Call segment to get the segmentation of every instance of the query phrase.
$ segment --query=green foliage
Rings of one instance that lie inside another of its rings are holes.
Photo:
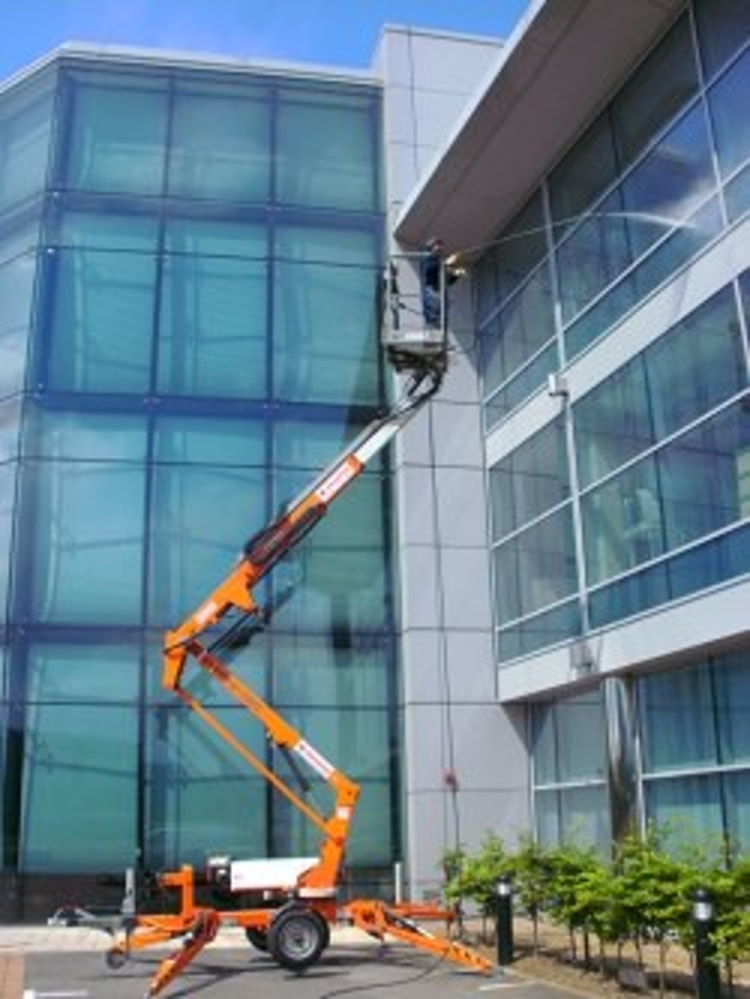
[[[445,896],[449,902],[474,901],[487,916],[494,911],[497,882],[501,875],[512,876],[516,901],[535,923],[542,916],[567,927],[572,934],[581,930],[587,942],[589,932],[599,939],[600,946],[632,940],[639,948],[645,940],[659,943],[663,973],[667,946],[677,938],[687,947],[693,947],[692,909],[694,892],[700,887],[710,890],[716,905],[716,929],[713,935],[718,959],[728,962],[750,958],[750,857],[736,857],[725,842],[709,843],[696,839],[678,841],[670,828],[653,826],[642,836],[630,835],[620,843],[611,862],[605,862],[595,851],[571,843],[547,849],[527,835],[521,837],[517,848],[510,852],[499,837],[488,833],[475,855],[460,849],[444,855]]]

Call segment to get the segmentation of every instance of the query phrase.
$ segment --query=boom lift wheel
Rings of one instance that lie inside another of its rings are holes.
[[[252,926],[245,927],[246,938],[251,945],[260,951],[267,952],[269,948],[268,941],[268,931],[263,928]]]
[[[127,955],[123,950],[117,947],[113,947],[105,953],[105,962],[108,967],[113,970],[119,970],[124,966],[127,960]]]
[[[289,970],[301,972],[316,963],[330,939],[330,931],[326,920],[316,911],[305,906],[295,905],[288,907],[283,907],[274,918],[268,932],[268,951],[277,963]]]

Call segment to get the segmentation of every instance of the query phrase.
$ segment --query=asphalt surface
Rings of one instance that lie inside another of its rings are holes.
[[[402,947],[386,948],[384,953],[368,945],[351,945],[329,948],[317,964],[301,975],[292,974],[252,948],[205,951],[184,973],[161,993],[166,999],[205,995],[206,999],[250,999],[254,997],[281,999],[331,999],[356,994],[380,999],[384,996],[408,999],[491,999],[493,992],[510,991],[520,994],[518,999],[558,999],[567,994],[546,985],[500,972],[489,976],[473,973]],[[34,953],[26,956],[24,999],[134,999],[145,995],[159,960],[159,954],[142,952],[117,972],[107,968],[100,953]]]
[[[284,970],[264,954],[247,945],[241,932],[230,930],[202,952],[188,968],[159,994],[166,999],[178,999],[194,995],[200,999],[333,999],[350,995],[394,999],[490,999],[494,993],[510,991],[522,999],[569,999],[569,992],[520,976],[510,967],[485,976],[401,944],[383,947],[357,931],[334,931],[332,942],[319,961],[300,976]],[[75,929],[11,928],[0,926],[0,999],[136,999],[145,995],[160,961],[174,947],[140,950],[119,970],[108,969],[103,956],[110,943],[108,935]]]

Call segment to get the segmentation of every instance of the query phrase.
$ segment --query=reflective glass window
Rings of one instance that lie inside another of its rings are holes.
[[[687,666],[641,678],[638,682],[638,699],[642,730],[642,752],[644,772],[651,773],[716,764],[718,758],[710,676],[707,664],[703,663],[696,666]]]
[[[527,203],[512,219],[504,229],[496,244],[494,251],[499,297],[504,300],[526,278],[545,255],[547,247],[541,194],[538,190]]]
[[[719,842],[724,830],[721,799],[720,776],[715,774],[655,780],[649,780],[644,783],[645,808],[647,820],[655,825],[669,828],[671,836],[679,843],[710,847]]]
[[[704,112],[701,105],[697,105],[672,127],[626,177],[622,184],[623,207],[628,226],[631,250],[634,257],[638,257],[672,227],[685,221],[715,188],[711,151]]]
[[[730,174],[750,157],[750,125],[746,111],[746,100],[750,87],[750,47],[711,88],[707,94],[711,116],[713,122],[720,169],[723,177]]]
[[[486,401],[484,413],[486,429],[489,430],[520,404],[544,385],[548,376],[559,369],[559,360],[556,342],[550,342],[548,346],[541,351],[524,367]]]
[[[26,410],[23,452],[26,457],[61,459],[75,459],[142,462],[146,459],[147,449],[146,424],[142,416],[126,415],[103,412],[95,413],[45,410],[37,406],[28,406]]]
[[[36,273],[37,256],[35,252],[27,252],[0,263],[0,398],[19,392],[24,387],[26,372],[29,326],[31,318],[32,299]]]
[[[645,366],[642,357],[636,357],[575,403],[573,407],[578,471],[581,485],[585,486],[610,472],[649,446],[653,440]]]
[[[483,335],[483,356],[484,394],[489,395],[548,342],[554,335],[554,317],[550,275],[548,267],[543,266],[509,302]]]
[[[173,625],[199,606],[209,592],[230,570],[236,561],[244,541],[267,521],[263,470],[205,464],[185,465],[155,465],[152,471],[149,550],[149,620],[156,626]]]
[[[578,221],[578,216],[589,205],[614,181],[618,172],[611,121],[608,113],[604,113],[589,127],[550,175],[549,180],[550,203],[554,226],[553,237],[557,241],[571,225]]]
[[[22,404],[19,396],[0,402],[0,465],[18,457],[20,450],[20,439]]]
[[[676,23],[660,43],[641,64],[612,102],[611,112],[620,170],[630,164],[653,138],[699,89],[698,71],[688,17],[686,13]]]
[[[744,214],[750,207],[750,163],[745,168],[741,169],[726,186],[724,191],[727,214],[730,222],[734,221]]]
[[[261,466],[265,465],[264,429],[262,424],[246,420],[213,418],[202,414],[188,417],[160,417],[154,428],[154,459],[161,463],[173,463],[190,465]]]
[[[660,502],[654,459],[648,458],[630,467],[625,471],[582,497],[581,510],[588,583],[592,585],[662,554],[665,548],[663,508]]]
[[[79,190],[154,195],[163,191],[167,127],[167,98],[165,81],[137,76],[120,79],[110,76],[106,83],[96,84],[90,77],[71,80],[72,116],[65,187]]]
[[[573,696],[532,707],[534,778],[535,785],[565,782],[585,778],[603,777],[606,773],[604,708],[600,689],[595,688]]]
[[[493,540],[497,540],[540,515],[569,496],[568,464],[564,423],[560,418],[546,427],[490,469],[490,489]]]
[[[724,795],[724,805],[726,813],[728,837],[731,843],[746,844],[750,839],[750,773],[745,772],[729,773],[722,775],[722,784]]]
[[[267,371],[267,288],[266,233],[260,226],[195,221],[190,223],[172,222],[167,226],[166,247],[169,254],[165,260],[162,279],[158,374],[158,386],[163,392],[196,396],[262,398],[266,395]]]
[[[317,631],[382,628],[387,619],[387,577],[383,541],[384,520],[382,484],[377,476],[364,476],[338,500],[315,531],[274,575],[273,582],[277,599],[291,586],[295,599],[281,605],[275,615],[276,626],[292,630],[305,629]],[[310,476],[284,473],[277,477],[276,487],[279,504],[296,495],[302,479],[307,483]]]
[[[612,584],[593,590],[588,596],[590,627],[599,627],[639,613],[664,603],[671,598],[671,592],[667,565],[662,562],[632,574]]]
[[[372,404],[378,400],[378,345],[376,295],[378,273],[375,236],[364,232],[285,227],[279,230],[277,244],[278,262],[275,269],[273,335],[274,352],[273,365],[274,394],[277,398],[296,401],[339,402],[345,399],[353,404]]]
[[[216,83],[208,92],[179,83],[174,103],[170,137],[169,193],[183,197],[241,202],[267,202],[270,189],[270,107],[267,100],[257,100],[244,88],[219,87]]]
[[[334,633],[321,636],[301,635],[278,635],[274,642],[272,653],[273,660],[272,675],[274,703],[285,705],[306,705],[320,707],[335,705],[342,707],[384,707],[388,702],[388,670],[387,649],[384,642],[373,636],[344,635]],[[348,750],[343,756],[348,759]]]
[[[571,509],[568,505],[494,549],[494,574],[496,595],[497,621],[501,624],[563,599],[577,589],[577,582]]]
[[[716,724],[719,741],[720,761],[725,764],[750,763],[750,728],[747,724],[747,720],[750,715],[750,654],[746,651],[716,656],[712,661],[713,690],[716,702]]]
[[[701,58],[706,76],[711,76],[750,38],[750,6],[743,0],[694,0],[693,5]]]
[[[519,656],[526,655],[567,639],[580,635],[582,630],[582,620],[580,603],[577,598],[552,609],[526,618],[516,624],[498,630],[496,634],[496,651],[501,664]]]
[[[648,379],[648,402],[654,425],[654,439],[661,439],[683,426],[740,390],[747,382],[744,353],[732,287],[727,287],[702,305],[647,349],[644,356]]]
[[[29,704],[26,722],[21,840],[21,869],[27,872],[97,873],[122,869],[123,859],[135,857],[137,782],[138,723],[136,708],[114,707],[40,702]]]
[[[268,785],[241,756],[200,718],[185,708],[168,706],[156,709],[147,716],[145,805],[146,813],[145,861],[150,865],[174,867],[186,863],[205,865],[207,847],[221,844],[221,850],[236,857],[265,856],[267,850],[266,835]],[[263,728],[243,709],[215,707],[211,712],[217,721],[261,759],[265,757]]]
[[[76,215],[66,218],[59,235],[60,247],[45,257],[45,314],[51,327],[48,353],[43,362],[47,384],[52,388],[94,392],[145,392],[149,385],[157,269],[156,254],[156,223],[150,220],[112,215]]]
[[[47,172],[50,138],[52,126],[53,90],[53,74],[45,73],[30,84],[15,86],[0,97],[0,213],[38,193],[44,188]]]
[[[276,199],[282,203],[374,212],[379,209],[376,179],[375,129],[373,115],[374,105],[369,98],[327,96],[322,93],[281,93],[277,113],[277,160]]]
[[[9,581],[12,555],[12,546],[15,506],[15,494],[17,471],[17,463],[5,463],[0,465],[0,628],[6,620]]]
[[[657,455],[662,497],[662,503],[668,546],[673,547],[695,539],[750,515],[750,414],[744,406],[738,405],[723,413],[680,438]]]
[[[97,644],[85,645],[72,643],[64,645],[34,645],[29,651],[27,698],[31,701],[55,704],[71,703],[82,704],[89,702],[102,703],[115,702],[124,704],[136,702],[139,685],[139,656],[137,647]]]
[[[32,617],[43,622],[87,623],[94,619],[100,625],[139,623],[142,577],[145,472],[142,466],[111,462],[45,461],[26,464],[24,487],[25,504],[35,511],[35,522],[28,532],[33,544],[33,594]]]

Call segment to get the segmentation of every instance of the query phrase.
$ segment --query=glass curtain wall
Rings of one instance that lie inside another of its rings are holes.
[[[30,368],[25,379],[1,364],[3,427],[18,427],[18,391],[27,387],[22,431],[0,435],[0,476],[19,500],[0,509],[1,590],[9,606],[0,691],[15,705],[15,743],[6,749],[3,794],[4,871],[30,885],[40,876],[113,874],[139,859],[148,867],[201,862],[216,850],[249,857],[316,853],[318,837],[193,716],[160,690],[160,634],[190,613],[231,568],[244,541],[315,475],[376,411],[383,399],[374,303],[383,239],[378,90],[363,84],[64,61],[59,67],[55,150],[37,173],[40,187],[47,178]],[[376,463],[305,544],[254,596],[274,610],[272,625],[235,658],[236,668],[323,752],[365,785],[349,862],[356,872],[384,870],[396,851],[393,653],[384,466]],[[226,695],[204,689],[222,721],[263,757],[266,741]],[[18,360],[27,330],[17,302],[7,319],[0,304],[0,349]],[[2,268],[23,256],[23,228],[17,225],[0,264],[0,279],[27,288]],[[39,129],[48,135],[53,119],[49,97]],[[0,197],[13,188],[0,167]],[[26,184],[33,176],[18,160]]]
[[[567,409],[568,431],[560,417],[504,457],[490,471],[493,530],[496,626],[500,664],[750,571],[750,531],[745,468],[750,423],[748,415],[749,356],[746,288],[749,278],[744,273]],[[611,333],[621,318],[749,210],[750,136],[741,98],[750,82],[750,8],[728,1],[694,0],[500,234],[477,265],[476,311],[481,336],[485,426],[488,433],[547,385],[547,376]]]

